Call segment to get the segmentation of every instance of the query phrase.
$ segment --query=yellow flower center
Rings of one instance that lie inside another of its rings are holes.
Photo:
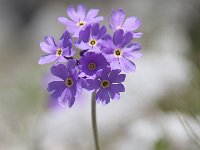
[[[117,48],[114,52],[114,55],[117,57],[121,57],[123,53],[121,49]]]
[[[70,88],[71,87],[73,86],[73,82],[72,78],[67,78],[65,82],[65,85]]]
[[[110,86],[110,82],[108,80],[104,80],[101,82],[101,86],[104,88],[108,88]]]
[[[96,39],[90,39],[89,44],[91,46],[96,46],[97,44],[97,43]]]
[[[96,64],[94,63],[89,63],[88,66],[89,70],[93,70],[96,69]]]
[[[56,52],[56,56],[59,57],[61,54],[62,56],[63,50],[60,48],[58,48]]]
[[[116,28],[117,30],[123,28],[121,26],[117,26]]]
[[[117,26],[116,29],[117,30],[121,29],[125,31],[125,29],[121,26]]]
[[[87,23],[84,21],[80,21],[77,23],[77,27],[78,25],[80,27],[85,25]]]

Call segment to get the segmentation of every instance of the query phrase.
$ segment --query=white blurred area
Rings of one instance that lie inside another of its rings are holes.
[[[100,146],[103,150],[193,150],[199,149],[194,137],[186,128],[180,118],[180,116],[195,130],[195,134],[200,135],[200,125],[198,121],[185,114],[177,114],[176,110],[170,113],[165,113],[159,108],[157,104],[160,99],[171,92],[176,93],[180,92],[189,86],[193,77],[193,73],[196,69],[192,61],[186,57],[191,46],[191,41],[187,34],[186,30],[193,15],[198,13],[194,6],[199,5],[198,0],[171,0],[167,1],[161,0],[132,0],[122,1],[118,0],[112,1],[88,0],[85,2],[81,2],[89,8],[99,8],[101,15],[105,16],[105,23],[108,25],[106,18],[111,11],[111,8],[123,8],[128,16],[134,15],[139,17],[142,21],[142,27],[138,30],[144,33],[142,39],[137,39],[143,46],[143,58],[135,61],[137,68],[136,72],[128,74],[125,82],[126,92],[122,94],[120,101],[111,101],[106,107],[98,103],[97,110],[98,126]],[[77,101],[74,107],[66,110],[57,108],[48,107],[48,98],[46,89],[43,86],[43,80],[48,73],[50,65],[40,66],[37,64],[39,57],[43,54],[40,50],[39,43],[45,35],[51,35],[58,39],[65,28],[57,22],[57,17],[65,15],[65,8],[70,4],[77,4],[80,2],[48,1],[44,1],[41,6],[37,8],[33,15],[31,20],[25,26],[21,27],[21,22],[14,10],[9,11],[5,8],[11,4],[12,0],[0,2],[0,44],[0,67],[1,69],[0,78],[0,150],[94,150],[94,144],[91,123],[90,101],[91,93],[84,91],[83,95]],[[168,145],[168,149],[155,149],[155,144],[164,138]],[[28,4],[37,6],[38,1],[29,0]]]

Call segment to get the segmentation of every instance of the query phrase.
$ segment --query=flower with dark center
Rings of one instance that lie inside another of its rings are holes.
[[[126,32],[131,32],[133,34],[133,38],[139,38],[143,35],[142,34],[141,32],[135,32],[135,30],[136,30],[140,27],[141,23],[141,22],[137,17],[133,16],[129,17],[126,19],[125,18],[125,14],[123,10],[124,9],[118,9],[116,12],[113,8],[112,13],[109,18],[109,25],[112,30],[115,31],[119,29],[125,30],[123,31]]]
[[[140,51],[141,47],[139,44],[130,42],[133,40],[132,33],[128,32],[124,33],[125,32],[121,29],[116,31],[115,30],[113,37],[104,42],[101,51],[104,53],[102,53],[110,64],[110,67],[113,69],[119,69],[125,72],[134,72],[136,68],[135,64],[129,59],[141,58],[141,54]]]
[[[65,62],[68,60],[64,57],[72,57],[75,53],[75,52],[72,48],[72,42],[71,37],[68,31],[66,31],[62,36],[60,39],[58,44],[56,44],[54,38],[49,36],[45,37],[45,42],[41,42],[40,45],[41,49],[48,54],[43,56],[42,56],[39,61],[38,63],[41,64],[46,64],[54,61],[59,62]]]
[[[88,50],[88,52],[93,52],[98,53],[102,52],[100,51],[102,44],[102,40],[106,35],[106,33],[107,31],[105,26],[102,26],[101,29],[98,23],[96,24],[94,24],[85,28],[85,30],[80,31],[79,38],[79,39],[76,43],[75,45],[80,49],[83,50]]]
[[[79,62],[80,62],[79,68],[82,73],[82,76],[92,76],[96,74],[98,70],[99,71],[101,69],[108,68],[106,67],[110,65],[109,64],[105,58],[102,54],[99,54],[87,52],[82,56],[84,57],[81,57]]]
[[[61,23],[65,25],[66,25],[66,29],[71,33],[73,34],[73,37],[77,37],[79,36],[79,32],[83,29],[85,29],[86,26],[92,24],[97,23],[103,20],[104,18],[101,16],[97,16],[99,12],[99,10],[97,9],[90,9],[87,14],[86,12],[86,8],[82,5],[78,5],[77,7],[77,11],[76,12],[74,6],[69,6],[66,12],[71,20],[68,19],[64,17],[59,17],[58,20]]]
[[[53,81],[48,84],[48,91],[52,93],[51,94],[52,98],[57,99],[62,106],[66,106],[70,107],[74,104],[75,100],[75,98],[77,95],[79,88],[78,74],[75,68],[76,62],[74,59],[70,59],[72,60],[69,60],[67,66],[66,66],[63,64],[55,65],[51,67],[51,73],[55,76],[59,78],[59,80],[57,81]]]
[[[110,101],[110,99],[119,99],[120,97],[120,92],[124,92],[125,90],[125,89],[122,83],[125,79],[126,75],[124,74],[120,74],[121,71],[119,70],[112,70],[109,68],[105,68],[102,72],[98,73],[95,79],[87,79],[88,86],[88,90],[95,90],[96,92],[96,98],[97,102],[101,102],[100,101],[104,104],[108,104]]]

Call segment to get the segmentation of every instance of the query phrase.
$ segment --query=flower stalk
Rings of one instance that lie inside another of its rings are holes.
[[[94,92],[92,93],[91,104],[91,108],[92,122],[93,133],[95,145],[96,150],[100,150],[99,146],[98,135],[97,125],[96,116],[96,93]]]

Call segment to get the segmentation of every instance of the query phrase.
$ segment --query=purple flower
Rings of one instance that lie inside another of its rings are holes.
[[[109,65],[105,58],[102,54],[98,54],[94,53],[86,52],[83,57],[81,57],[79,61],[80,63],[80,64],[79,68],[81,72],[81,76],[93,76],[93,75],[95,76],[97,72],[101,69],[107,68],[108,64]]]
[[[63,106],[66,106],[70,107],[74,104],[76,95],[77,95],[80,87],[79,85],[78,78],[78,74],[75,68],[76,62],[76,60],[72,59],[70,61],[69,59],[67,66],[66,66],[63,64],[55,65],[51,67],[51,73],[55,76],[59,78],[59,80],[57,81],[53,81],[48,84],[48,91],[51,92],[51,97],[55,99],[58,99],[59,103]]]
[[[141,23],[141,22],[137,17],[133,16],[129,17],[130,18],[125,19],[125,14],[123,10],[124,9],[118,9],[116,12],[113,8],[111,16],[109,18],[109,25],[112,30],[115,31],[119,29],[123,29],[126,32],[131,32],[133,33],[133,38],[139,38],[143,35],[142,34],[141,32],[132,32],[134,31],[138,29],[140,27]]]
[[[113,38],[110,38],[110,40],[105,41],[101,50],[103,53],[103,54],[107,60],[110,64],[110,67],[113,69],[119,69],[125,72],[134,72],[136,68],[135,64],[131,61],[130,60],[130,59],[139,58],[141,57],[141,53],[138,51],[142,48],[141,47],[139,44],[135,43],[131,43],[132,39],[133,39],[132,34],[133,33],[127,32],[124,35],[124,31],[120,29],[114,32]]]
[[[88,52],[92,52],[99,53],[101,52],[100,49],[102,45],[102,38],[106,35],[106,31],[107,31],[105,26],[103,26],[100,28],[98,23],[87,27],[86,28],[85,30],[80,31],[79,37],[79,41],[76,44],[77,47],[82,50],[88,50]]]
[[[71,20],[68,19],[64,17],[59,17],[58,20],[61,23],[65,25],[66,25],[67,29],[70,33],[73,33],[73,37],[77,37],[79,36],[79,32],[87,26],[87,25],[100,22],[101,21],[104,19],[102,16],[97,16],[99,12],[99,10],[97,9],[90,9],[87,14],[86,12],[86,8],[82,5],[78,5],[77,7],[77,11],[75,11],[74,6],[69,6],[67,10],[67,13],[69,17]]]
[[[62,36],[60,39],[58,44],[56,44],[54,38],[49,36],[45,37],[45,42],[41,42],[40,45],[41,49],[48,54],[43,56],[42,56],[39,61],[38,63],[41,64],[46,64],[54,61],[59,62],[65,62],[67,61],[66,57],[72,57],[75,53],[75,52],[72,48],[72,42],[71,37],[68,31],[66,31]]]
[[[100,101],[104,104],[108,104],[110,101],[110,99],[119,99],[120,97],[120,93],[118,92],[124,92],[125,90],[124,85],[120,82],[123,82],[125,79],[126,75],[124,74],[118,74],[122,71],[118,70],[112,70],[109,68],[107,68],[102,71],[102,72],[97,74],[97,76],[94,80],[90,79],[87,80],[88,85],[88,89],[91,90],[96,90],[96,98],[97,102],[101,102]]]

